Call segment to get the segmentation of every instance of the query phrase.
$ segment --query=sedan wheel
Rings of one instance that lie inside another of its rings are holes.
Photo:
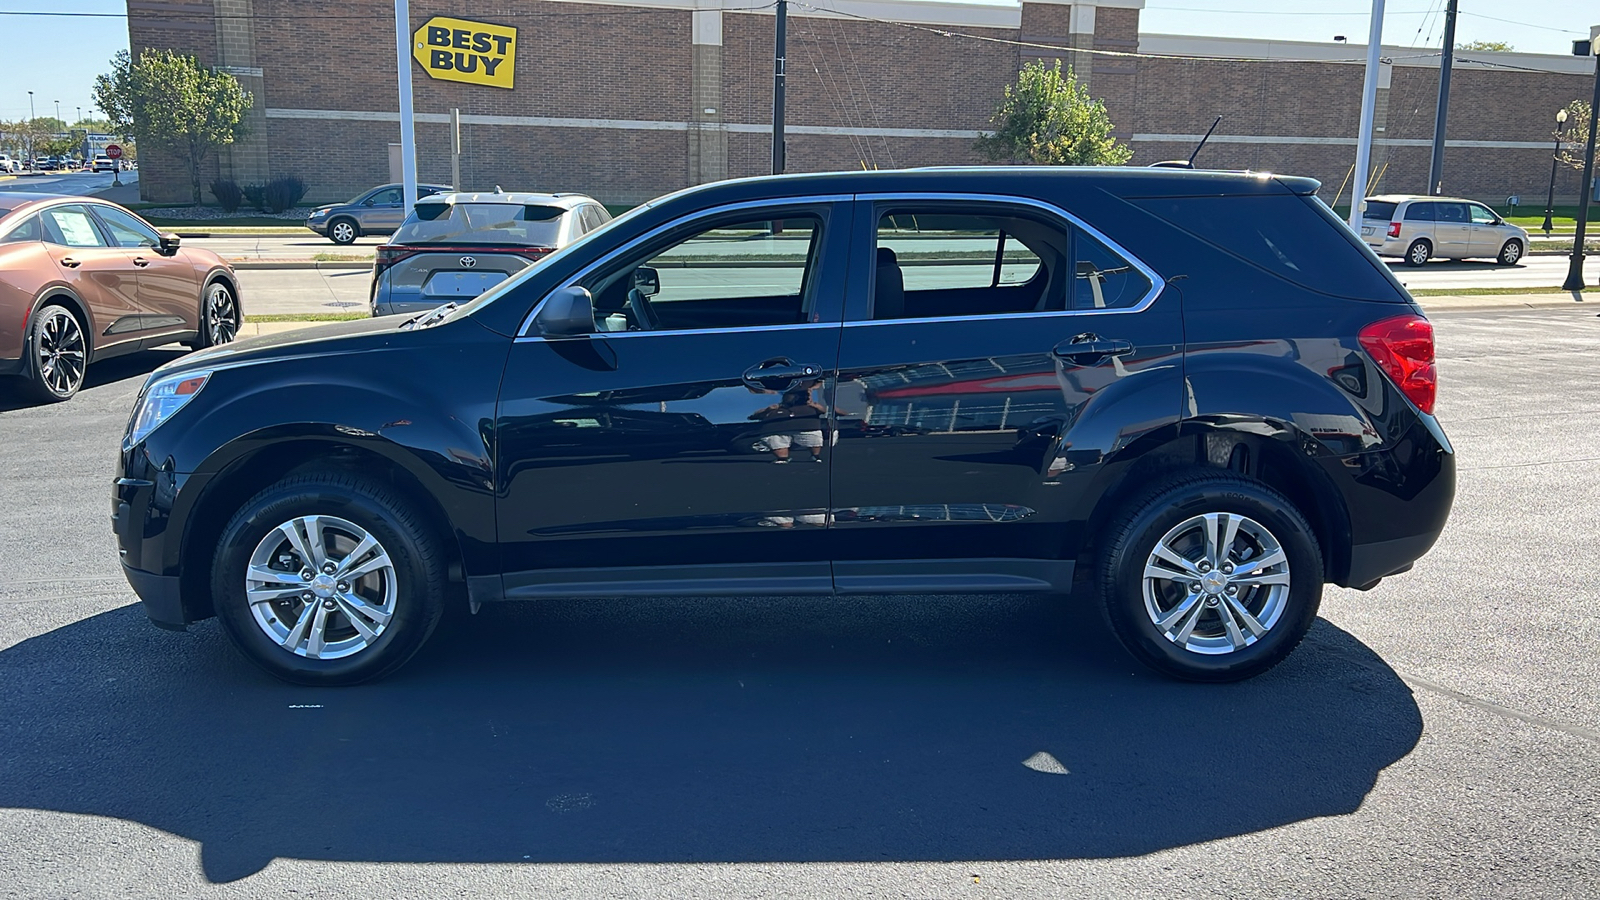
[[[82,387],[86,371],[88,346],[77,317],[64,307],[52,305],[44,307],[35,316],[31,334],[29,362],[30,386],[35,397],[45,402],[57,402],[69,399]]]
[[[206,292],[202,325],[202,346],[212,346],[232,342],[236,336],[240,325],[240,312],[232,292],[228,285],[220,281],[211,283]]]

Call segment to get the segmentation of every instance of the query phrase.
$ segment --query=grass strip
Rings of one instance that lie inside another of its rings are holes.
[[[1562,291],[1558,286],[1528,288],[1511,287],[1497,288],[1430,288],[1408,289],[1413,297],[1470,296],[1506,296],[1523,295],[1545,297],[1556,295],[1566,296],[1572,292]],[[1600,286],[1590,285],[1584,288],[1582,292],[1600,294]]]
[[[351,312],[347,313],[302,313],[247,315],[243,318],[246,324],[280,323],[291,322],[326,322],[351,321],[370,318],[370,314],[366,312]]]

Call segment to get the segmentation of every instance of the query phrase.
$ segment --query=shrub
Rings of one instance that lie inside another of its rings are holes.
[[[242,195],[255,210],[266,211],[265,190],[265,185],[259,184],[246,184],[241,187]]]
[[[231,179],[219,178],[211,182],[210,189],[223,211],[230,214],[236,212],[244,199],[244,195],[239,185]]]
[[[270,181],[265,185],[263,193],[266,209],[273,213],[281,213],[295,206],[306,194],[307,186],[303,180],[295,176],[281,176]]]

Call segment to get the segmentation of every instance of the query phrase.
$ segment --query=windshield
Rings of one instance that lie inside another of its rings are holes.
[[[419,203],[391,240],[395,244],[447,243],[453,245],[510,245],[554,248],[558,244],[563,208],[505,203]]]

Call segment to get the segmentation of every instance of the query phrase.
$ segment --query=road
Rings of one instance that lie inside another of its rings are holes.
[[[53,194],[86,195],[112,187],[113,173],[74,172],[68,173],[43,172],[38,174],[19,175],[8,178],[0,178],[0,192],[32,192]],[[125,185],[137,181],[137,172],[123,172],[120,179]]]
[[[1129,663],[1088,608],[1038,597],[586,601],[497,606],[446,625],[397,678],[352,690],[311,690],[278,684],[239,660],[212,622],[177,635],[148,626],[119,575],[107,514],[113,454],[143,375],[173,354],[155,351],[98,366],[78,399],[48,408],[0,404],[0,619],[0,876],[7,895],[244,898],[386,896],[1094,898],[1571,898],[1600,896],[1600,688],[1600,582],[1586,564],[1600,520],[1591,423],[1600,415],[1600,318],[1564,309],[1438,315],[1441,419],[1459,450],[1460,490],[1448,532],[1415,570],[1366,593],[1331,588],[1308,641],[1279,669],[1243,685],[1207,686],[1166,682]]]

